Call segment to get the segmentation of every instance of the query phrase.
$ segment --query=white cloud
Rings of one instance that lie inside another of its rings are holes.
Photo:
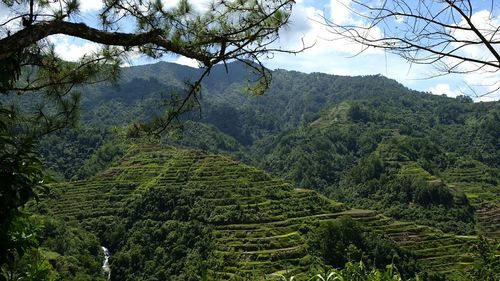
[[[356,54],[365,49],[361,44],[348,40],[331,32],[325,22],[326,15],[322,7],[310,6],[297,3],[293,9],[289,25],[284,30],[280,32],[280,43],[284,43],[289,49],[296,49],[301,47],[303,42],[308,46],[315,44],[315,47],[305,52],[309,54],[318,53],[316,54],[340,52],[345,56],[351,56]],[[337,3],[337,0],[332,0],[329,5],[331,10],[331,17],[327,20],[338,21],[346,21],[352,19],[351,12],[341,4],[337,4],[338,8],[331,7],[332,3]],[[370,37],[377,38],[381,36],[381,31],[377,28],[371,32]],[[381,54],[381,51],[370,48],[366,50],[366,54],[371,54],[376,53]],[[349,1],[343,1],[346,6]]]
[[[78,2],[79,4],[79,10],[81,14],[82,15],[86,13],[89,13],[97,11],[104,7],[103,2],[103,0],[83,0]],[[65,4],[61,5],[62,4],[58,1],[49,1],[49,4],[47,8],[44,8],[45,12],[48,12],[53,13],[61,10],[62,9],[60,8],[65,9]],[[44,12],[43,10],[40,12]]]
[[[312,7],[305,7],[299,4],[296,4],[293,9],[288,24],[279,31],[279,36],[278,41],[279,47],[291,49],[299,49],[303,46],[303,42],[307,45],[311,45],[315,43],[317,35],[315,34],[312,20],[310,20],[314,17],[318,17],[317,13],[321,12]]]
[[[479,31],[488,39],[495,41],[500,40],[500,35],[497,31],[498,26],[500,26],[500,17],[491,14],[491,12],[487,10],[482,10],[472,14],[470,20]],[[462,48],[461,51],[470,56],[482,59],[494,59],[492,54],[486,48],[484,44],[474,45],[470,45]],[[473,41],[476,42],[480,40],[473,30],[454,29],[451,34],[459,40]],[[469,25],[465,19],[462,19],[458,25],[459,26],[469,28]],[[453,43],[454,48],[462,45],[462,43]]]
[[[84,13],[87,12],[95,11],[100,10],[103,6],[103,1],[101,0],[82,0],[84,1],[80,1],[80,11]]]
[[[451,89],[449,84],[438,84],[434,86],[429,88],[429,91],[435,95],[442,95],[444,94],[449,97],[456,97],[460,95],[463,95],[463,93],[459,91]]]
[[[489,102],[498,101],[500,98],[500,96],[495,96],[487,95],[489,96],[485,96],[479,97],[475,99],[474,100],[474,101],[479,102]]]
[[[496,67],[486,66],[482,63],[466,62],[452,58],[448,58],[444,60],[447,65],[451,66],[459,64],[458,70],[464,72],[463,79],[470,89],[474,89],[474,94],[479,96],[495,91],[497,92],[488,95],[491,97],[496,94],[496,99],[499,99],[500,73]],[[500,41],[500,35],[497,30],[500,25],[500,16],[494,15],[488,10],[481,10],[472,14],[471,21],[478,30],[489,40],[496,41]],[[453,48],[460,48],[456,54],[482,61],[492,61],[496,62],[496,59],[484,44],[475,44],[466,46],[462,43],[452,43]],[[478,36],[472,30],[465,30],[457,29],[450,32],[457,40],[479,42]],[[458,25],[469,29],[469,25],[463,18]],[[500,52],[500,48],[496,47],[496,50]],[[488,100],[484,98],[480,100]]]
[[[370,49],[355,57],[351,57],[363,49],[361,45],[332,34],[323,23],[324,17],[328,17],[332,22],[340,24],[353,23],[357,25],[363,24],[348,8],[353,0],[298,0],[294,6],[289,25],[280,31],[280,36],[273,47],[289,50],[301,49],[304,41],[306,47],[315,43],[314,47],[296,55],[276,53],[272,60],[266,60],[265,65],[273,69],[281,68],[306,72],[322,72],[343,75],[359,75],[382,74],[394,79],[412,88],[450,96],[455,96],[461,94],[462,90],[467,90],[466,85],[483,85],[483,90],[479,90],[478,95],[494,88],[491,84],[498,86],[500,79],[499,74],[485,72],[427,80],[417,80],[428,76],[434,71],[430,65],[411,65],[400,58],[380,50]],[[82,40],[63,36],[51,36],[50,41],[55,43],[56,51],[63,59],[74,61],[82,56],[93,52],[99,49],[99,45]],[[85,13],[100,10],[103,0],[82,0],[80,8],[84,17],[90,15]],[[210,6],[210,0],[189,0],[195,10],[201,13],[207,10]],[[198,61],[180,56],[166,59],[173,62],[198,68]],[[473,14],[473,20],[478,26],[485,27],[489,15],[483,11]],[[0,21],[12,16],[12,12],[0,1]],[[152,61],[132,55],[130,59],[130,64],[140,64]],[[479,47],[472,47],[464,50],[471,54],[480,55],[486,53]],[[178,0],[162,0],[167,8],[173,8],[178,4]],[[380,37],[383,32],[379,29],[375,29],[369,36]],[[499,27],[500,23],[498,16],[490,23]],[[471,34],[458,34],[466,38]],[[19,28],[19,22],[11,25]],[[489,100],[489,96],[478,100]],[[86,22],[92,23],[87,19],[82,18]],[[0,29],[0,37],[6,35],[1,33]],[[495,99],[500,98],[498,93]]]
[[[325,24],[325,17],[331,12],[331,18],[341,19],[342,21],[352,19],[351,12],[341,4],[333,0],[328,2],[323,6],[319,6],[315,3],[307,5],[307,2],[295,4],[292,13],[289,25],[284,30],[280,31],[279,42],[279,46],[286,50],[296,50],[302,47],[302,41],[307,46],[315,45],[314,46],[294,56],[286,53],[276,53],[271,60],[266,61],[266,65],[271,68],[281,68],[298,70],[304,72],[322,72],[334,74],[349,75],[357,75],[386,73],[385,62],[385,55],[381,50],[369,49],[359,56],[351,58],[365,48],[362,45],[348,40],[330,32]],[[338,8],[331,7],[332,3],[337,3]],[[406,74],[406,71],[398,71],[398,73]],[[377,36],[378,29],[372,36]],[[347,6],[348,1],[342,1]],[[336,13],[340,13],[340,16],[336,17]],[[400,68],[401,64],[396,67]]]
[[[21,19],[19,19],[8,21],[13,18],[13,17],[26,14],[28,10],[26,3],[19,4],[15,2],[12,6],[9,7],[2,2],[0,2],[0,38],[6,36],[7,32],[14,33],[22,28],[21,23]],[[80,13],[86,13],[96,11],[103,7],[103,0],[85,0],[80,2]],[[38,6],[35,6],[35,13],[44,14],[50,14],[61,9],[61,4],[57,1],[49,1],[48,7],[42,8]],[[38,20],[42,20],[43,18],[39,16]]]
[[[210,7],[210,3],[213,1],[207,0],[190,0],[188,2],[196,12],[200,12],[201,13],[206,12]],[[179,0],[173,0],[175,1],[169,0],[162,0],[162,3],[165,9],[169,9],[177,7],[179,3]]]
[[[451,75],[443,77],[433,77],[440,73],[431,65],[421,65],[411,64],[399,57],[381,50],[369,49],[356,56],[363,48],[360,44],[351,42],[345,39],[330,33],[323,23],[323,16],[327,16],[332,22],[340,24],[352,24],[362,26],[363,22],[349,10],[348,6],[353,1],[349,0],[328,0],[326,5],[321,6],[317,1],[306,1],[295,5],[290,21],[290,26],[285,30],[280,32],[279,45],[285,49],[296,49],[302,46],[301,39],[308,44],[316,42],[314,47],[296,55],[278,53],[270,60],[266,61],[266,65],[273,69],[279,68],[290,69],[306,72],[322,72],[343,75],[359,75],[382,74],[398,81],[411,88],[423,91],[430,91],[439,95],[444,94],[453,97],[464,93],[474,96],[473,92],[468,86],[474,87],[478,96],[492,90],[500,85],[500,74],[483,71],[464,75]],[[373,29],[369,35],[374,38],[382,37],[382,29]],[[486,18],[483,11],[473,16],[476,22]],[[481,83],[483,87],[476,87]]]
[[[15,4],[11,7],[7,7],[3,2],[0,2],[0,38],[6,37],[8,32],[13,33],[21,28],[20,19],[13,20],[9,20],[11,19],[15,16],[17,16],[17,15],[16,11],[20,9],[20,5],[13,3]]]
[[[485,101],[496,100],[500,100],[500,73],[494,72],[493,73],[487,72],[478,71],[476,72],[468,73],[463,76],[464,83],[468,86],[469,89],[473,89],[474,91],[470,96],[478,96],[478,100]]]
[[[199,63],[197,60],[189,58],[182,56],[180,56],[175,60],[173,62],[178,64],[185,65],[192,67],[197,68],[199,67]]]
[[[99,50],[100,46],[99,44],[89,42],[77,39],[72,38],[68,36],[62,35],[49,36],[48,39],[49,41],[54,44],[56,54],[65,60],[70,61],[76,61],[85,55],[89,55]]]
[[[331,20],[336,24],[342,24],[347,23],[352,21],[352,13],[350,9],[349,10],[349,5],[351,2],[351,0],[330,0]]]
[[[480,63],[465,61],[451,57],[447,57],[442,61],[449,67],[457,65],[454,71],[459,71],[464,73],[464,80],[471,85],[486,89],[488,91],[500,87],[500,73],[498,73],[498,68]],[[500,26],[500,17],[492,15],[488,10],[482,10],[474,13],[470,18],[475,27],[487,38],[493,41],[500,41],[500,35],[497,31],[498,26]],[[455,54],[461,56],[482,61],[491,61],[496,62],[496,59],[488,49],[485,44],[477,44],[467,45],[463,43],[453,42],[451,47],[457,49]],[[480,42],[479,38],[473,31],[469,30],[454,29],[449,31],[457,40],[464,41]],[[461,20],[458,26],[469,28],[469,24],[465,20]],[[496,48],[500,53],[500,48]]]

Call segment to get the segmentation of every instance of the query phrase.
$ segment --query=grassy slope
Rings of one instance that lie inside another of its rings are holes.
[[[329,184],[338,189],[346,188],[341,184],[336,184],[336,180],[358,163],[372,150],[379,154],[381,149],[391,140],[402,141],[410,137],[427,138],[431,136],[443,140],[439,143],[431,138],[430,145],[440,148],[431,156],[436,157],[441,153],[443,161],[461,157],[469,157],[462,163],[438,168],[433,159],[427,159],[425,155],[417,155],[413,160],[408,154],[412,151],[399,151],[397,147],[388,147],[382,160],[385,167],[391,169],[396,174],[414,176],[423,180],[431,186],[441,184],[450,190],[457,197],[465,194],[475,209],[476,229],[490,237],[500,238],[500,186],[498,182],[499,169],[471,159],[470,153],[458,150],[453,151],[445,146],[447,137],[453,139],[449,133],[454,131],[455,125],[441,125],[440,129],[434,132],[432,127],[425,127],[425,122],[414,124],[417,129],[411,134],[405,133],[401,130],[411,127],[402,121],[428,120],[433,114],[427,109],[414,109],[418,112],[412,112],[388,103],[381,108],[374,107],[368,102],[364,104],[367,114],[386,114],[379,120],[375,117],[366,122],[355,122],[349,119],[349,108],[357,102],[350,101],[335,104],[324,110],[318,119],[299,128],[281,134],[272,141],[263,144],[265,148],[253,147],[262,151],[259,155],[264,159],[261,165],[275,175],[284,177],[292,181],[300,182],[309,181],[325,189]],[[436,166],[436,171],[432,174],[423,168],[420,162],[428,161]],[[468,116],[470,120],[485,118],[487,111]],[[466,130],[464,124],[457,133],[469,130],[475,132],[478,126],[472,126]],[[354,149],[345,148],[345,143],[355,142]],[[472,137],[462,135],[457,137],[473,142]],[[484,104],[474,104],[469,107],[477,109]],[[374,208],[369,206],[357,206],[361,208]],[[486,144],[486,139],[478,144]],[[365,199],[364,195],[355,199]],[[307,167],[297,169],[297,166]],[[459,208],[460,202],[455,202]],[[429,108],[436,109],[437,105]],[[423,129],[416,126],[422,125]],[[409,204],[408,209],[413,207]],[[314,166],[313,170],[308,168]],[[417,96],[412,98],[422,98]]]
[[[445,173],[445,177],[449,182],[449,186],[450,186],[458,190],[462,190],[475,208],[475,212],[478,228],[480,232],[489,237],[500,239],[500,183],[492,183],[487,180],[483,181],[477,179],[484,178],[484,175],[488,173],[484,170],[490,170],[483,166],[479,165],[478,166],[468,167],[459,167],[449,170]],[[491,173],[499,173],[498,169],[494,170],[492,169]]]
[[[50,206],[47,214],[59,217],[77,218],[82,226],[96,233],[101,239],[104,234],[96,226],[103,222],[126,220],[125,211],[130,202],[152,187],[162,187],[167,192],[183,192],[189,196],[191,208],[190,219],[197,219],[213,227],[216,239],[214,254],[224,261],[220,267],[212,268],[210,273],[218,279],[228,279],[249,276],[260,278],[266,274],[277,272],[297,275],[298,279],[305,277],[313,262],[303,231],[304,227],[313,226],[320,221],[331,220],[343,215],[348,215],[368,225],[387,232],[394,240],[407,249],[415,250],[426,270],[458,275],[471,263],[470,257],[467,253],[468,242],[475,237],[460,237],[446,234],[431,228],[398,222],[371,211],[357,210],[347,210],[344,205],[331,201],[311,190],[295,188],[280,180],[272,178],[263,171],[235,161],[225,156],[208,154],[198,150],[185,150],[162,147],[155,145],[136,145],[119,161],[92,179],[84,181],[59,184],[52,187],[52,195],[42,205]]]

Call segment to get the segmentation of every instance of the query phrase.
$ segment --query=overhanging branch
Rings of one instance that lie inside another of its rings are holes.
[[[90,27],[82,23],[76,23],[61,21],[51,21],[47,22],[43,22],[31,25],[6,38],[0,39],[0,60],[10,57],[19,50],[26,48],[42,39],[51,35],[62,34],[76,37],[97,43],[107,45],[130,47],[140,46],[148,44],[153,44],[161,47],[168,51],[190,58],[200,61],[207,65],[210,64],[210,56],[189,50],[164,38],[160,31],[154,30],[142,33],[133,33],[111,32],[104,31]]]

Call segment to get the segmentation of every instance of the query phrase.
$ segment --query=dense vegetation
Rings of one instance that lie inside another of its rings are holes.
[[[208,155],[200,151],[168,149],[157,146],[142,145],[130,149],[124,157],[104,172],[99,174],[92,180],[61,184],[52,186],[52,194],[37,207],[46,210],[48,215],[58,218],[77,218],[81,227],[96,234],[112,253],[112,280],[131,280],[155,278],[173,280],[199,280],[204,275],[216,280],[230,276],[239,276],[250,269],[257,276],[263,276],[288,266],[292,270],[299,262],[304,264],[294,270],[300,274],[312,260],[307,251],[307,244],[297,230],[302,225],[291,221],[310,215],[342,211],[342,206],[308,191],[295,191],[286,183],[271,178],[265,173],[222,156]],[[244,242],[249,236],[233,232],[235,228],[246,225],[257,225],[266,223],[289,224],[283,228],[269,226],[256,236],[254,243]],[[260,243],[259,239],[273,242],[267,246]],[[249,255],[244,260],[240,255]],[[282,260],[286,255],[290,259]]]
[[[375,265],[376,268],[383,268],[387,265],[391,264],[396,265],[402,275],[407,278],[413,277],[418,270],[416,267],[415,255],[409,251],[403,249],[384,233],[375,231],[371,228],[366,228],[360,223],[347,216],[331,221],[324,222],[311,233],[310,238],[312,251],[317,253],[317,256],[321,258],[325,264],[338,268],[343,268],[346,263],[356,261],[361,261],[368,265]]]
[[[258,166],[298,187],[312,188],[351,207],[375,209],[384,214],[362,210],[341,211],[347,207],[331,206],[325,198],[305,189],[296,189],[253,168],[190,150],[130,149],[132,143],[145,143],[145,138],[129,139],[140,136],[130,122],[141,122],[161,112],[159,105],[174,92],[182,92],[183,81],[199,72],[195,69],[165,63],[124,69],[119,88],[108,86],[87,86],[82,103],[82,121],[77,129],[65,130],[41,139],[41,149],[45,165],[56,179],[81,180],[51,186],[52,195],[37,206],[38,211],[55,218],[48,225],[61,224],[58,219],[69,220],[71,225],[85,233],[79,238],[67,235],[76,252],[56,248],[49,238],[58,231],[51,231],[40,242],[41,247],[46,247],[50,265],[66,279],[76,278],[75,272],[81,272],[81,279],[97,275],[96,264],[85,262],[92,257],[103,257],[97,245],[102,244],[110,249],[114,280],[160,279],[199,280],[205,276],[215,278],[259,278],[275,273],[305,278],[332,267],[340,268],[347,262],[363,261],[380,269],[392,261],[403,276],[410,277],[423,268],[426,280],[440,280],[444,274],[454,279],[464,278],[464,270],[471,268],[475,262],[468,253],[476,237],[454,235],[483,233],[494,238],[500,234],[499,170],[500,156],[499,144],[500,108],[498,103],[473,103],[466,96],[453,99],[411,91],[393,81],[380,76],[346,77],[315,73],[309,74],[279,70],[273,72],[273,82],[265,96],[257,97],[242,94],[247,70],[240,64],[229,64],[229,75],[222,67],[214,69],[204,84],[200,116],[196,111],[184,116],[183,130],[170,132],[160,141],[170,145],[230,154],[234,158]],[[76,258],[82,261],[69,271],[55,256]],[[346,213],[356,221],[335,220]]]
[[[331,197],[356,207],[376,209],[396,218],[438,227],[443,230],[467,234],[475,231],[477,218],[474,217],[474,207],[481,213],[498,207],[494,199],[499,192],[500,146],[499,141],[500,103],[472,103],[469,97],[449,98],[411,91],[393,81],[380,76],[352,77],[335,76],[317,73],[309,74],[280,70],[274,71],[271,87],[264,96],[254,97],[242,93],[248,73],[242,64],[229,64],[229,75],[223,67],[215,68],[204,83],[200,116],[196,110],[185,116],[184,130],[170,133],[163,139],[164,143],[229,153],[235,158],[261,167],[300,186],[316,189]],[[197,74],[200,70],[165,63],[124,69],[119,89],[112,86],[90,87],[83,101],[83,115],[84,124],[79,131],[66,131],[42,141],[42,151],[48,166],[65,178],[84,178],[92,175],[121,154],[124,149],[116,146],[116,135],[130,134],[130,122],[145,120],[162,111],[157,105],[171,93],[181,91],[184,80]],[[467,178],[463,177],[465,171],[478,171]],[[98,155],[90,155],[107,142],[105,148],[100,150]],[[494,227],[486,232],[499,232],[499,227]],[[479,182],[481,197],[477,200],[478,186]]]
[[[39,211],[55,219],[74,220],[83,232],[92,232],[111,252],[112,280],[132,280],[153,278],[175,280],[225,279],[234,280],[257,280],[273,274],[293,275],[298,280],[305,280],[319,272],[343,268],[345,263],[364,261],[367,275],[374,269],[382,270],[391,262],[403,277],[427,276],[425,280],[439,280],[445,276],[462,276],[475,265],[469,250],[478,238],[445,234],[432,228],[392,220],[373,211],[359,210],[347,210],[345,205],[331,201],[311,190],[296,188],[257,169],[234,161],[226,156],[214,155],[196,150],[185,150],[154,145],[139,144],[131,146],[120,160],[88,180],[51,185],[51,194],[36,206]],[[79,246],[81,256],[86,253],[83,246]],[[49,251],[59,253],[58,248],[48,248]],[[78,246],[82,243],[77,240],[73,244]]]

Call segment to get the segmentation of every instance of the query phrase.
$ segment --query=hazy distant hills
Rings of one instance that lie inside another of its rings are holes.
[[[296,126],[302,121],[314,118],[327,104],[348,99],[359,99],[371,97],[387,97],[405,95],[413,92],[392,80],[379,76],[356,77],[336,76],[317,73],[309,74],[281,70],[273,71],[273,81],[270,88],[263,96],[257,97],[247,94],[244,90],[255,77],[245,65],[240,63],[230,63],[227,69],[222,65],[215,67],[204,82],[204,90],[202,94],[202,120],[215,124],[224,132],[237,137],[241,143],[249,144],[266,134],[273,133]],[[104,122],[127,123],[135,119],[140,119],[158,111],[158,101],[169,96],[173,93],[181,94],[186,81],[194,80],[201,74],[201,70],[169,63],[162,62],[152,65],[124,68],[118,87],[112,86],[97,86],[89,89],[83,94],[86,120]],[[102,108],[118,111],[116,117],[104,119],[99,117]],[[145,107],[147,113],[141,112]],[[137,104],[141,108],[134,109]],[[218,122],[221,118],[226,122]],[[125,115],[123,112],[134,113]],[[229,116],[234,118],[224,118]]]

